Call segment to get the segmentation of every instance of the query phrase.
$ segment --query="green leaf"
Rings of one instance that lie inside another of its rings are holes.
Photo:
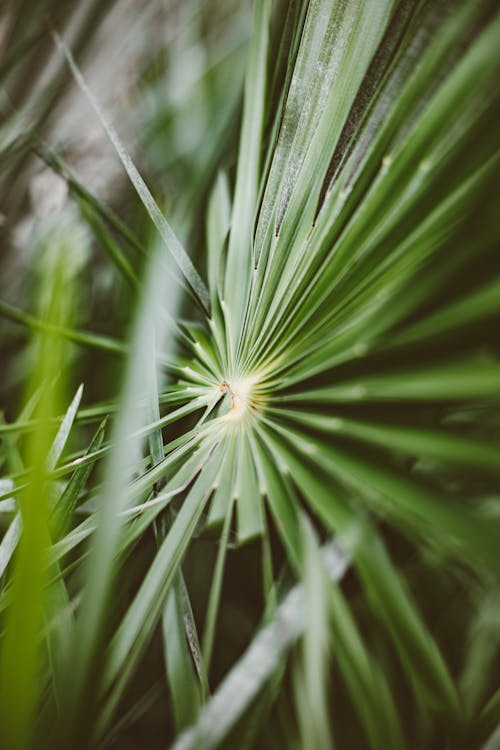
[[[185,609],[182,597],[184,589],[179,585],[181,580],[178,576],[174,581],[171,589],[167,595],[164,613],[162,619],[162,630],[165,649],[166,666],[176,730],[180,731],[195,720],[201,701],[199,685],[195,672],[191,654],[187,641],[184,614]]]
[[[110,717],[108,712],[113,710],[125,684],[125,679],[133,670],[142,652],[150,638],[163,609],[165,599],[196,526],[210,497],[220,469],[219,454],[221,447],[216,444],[209,462],[194,484],[145,577],[137,594],[111,643],[104,681],[105,688],[113,687],[106,714],[102,714],[106,722]]]
[[[223,299],[227,305],[228,324],[234,353],[238,342],[239,330],[243,320],[252,264],[252,238],[258,192],[258,183],[261,143],[263,131],[266,82],[266,68],[269,44],[269,29],[271,10],[271,0],[255,0],[253,27],[246,74],[243,119],[241,131],[237,173],[225,274]]]
[[[238,437],[239,450],[234,488],[236,500],[236,510],[238,533],[238,541],[242,544],[257,536],[261,536],[263,529],[262,506],[260,489],[258,484],[251,446],[248,437],[242,432]]]
[[[203,635],[202,648],[203,660],[207,674],[209,674],[216,628],[218,612],[219,610],[227,547],[233,514],[233,503],[232,499],[227,506],[223,526],[218,544],[218,550],[209,597],[207,608],[205,625]],[[215,490],[214,494],[215,498],[219,494],[220,484]],[[223,475],[228,476],[227,467]],[[214,499],[211,503],[213,507]]]
[[[374,748],[382,748],[391,747],[395,749],[405,747],[398,715],[384,674],[370,654],[362,639],[348,604],[339,587],[332,584],[329,594],[332,628],[332,647],[343,677],[364,728],[367,742]]]
[[[157,230],[186,280],[204,309],[209,312],[209,296],[203,281],[194,267],[191,260],[161,211],[118,136],[114,128],[106,117],[96,98],[89,88],[76,63],[69,49],[57,32],[53,32],[54,41],[65,57],[76,81],[97,115],[122,164]]]
[[[231,210],[228,181],[225,172],[219,172],[218,176],[211,195],[207,215],[206,229],[207,243],[207,260],[209,288],[213,304],[220,286],[219,281],[222,268],[221,264],[224,246],[231,224]]]
[[[300,636],[304,629],[304,605],[305,601],[303,587],[299,585],[291,590],[280,605],[273,620],[259,631],[243,655],[234,666],[203,709],[196,724],[178,737],[172,746],[172,750],[190,750],[198,747],[201,738],[207,750],[217,747],[235,725],[279,666],[280,662]],[[340,580],[348,568],[349,562],[347,555],[333,543],[328,543],[323,549],[329,576],[332,580]]]
[[[354,510],[343,496],[337,491],[332,492],[322,478],[305,466],[281,444],[281,455],[289,467],[294,479],[314,510],[331,530],[339,534],[341,540],[352,556],[354,564],[363,582],[367,596],[372,606],[391,634],[402,660],[406,665],[417,694],[428,708],[456,715],[458,704],[455,688],[439,651],[409,595],[403,582],[393,566],[383,544],[364,515]],[[301,444],[302,451],[307,446]]]
[[[63,492],[57,500],[51,514],[50,525],[53,532],[53,536],[58,537],[66,528],[78,501],[80,495],[86,484],[93,467],[91,462],[82,466],[74,472],[67,484]],[[93,437],[85,454],[85,457],[91,455],[98,451],[104,439],[104,434],[108,420],[105,418],[101,424]]]

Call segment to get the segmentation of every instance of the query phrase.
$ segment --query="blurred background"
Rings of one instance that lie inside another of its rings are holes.
[[[62,220],[80,224],[81,240],[72,254],[76,273],[82,273],[75,326],[100,334],[122,338],[134,306],[129,303],[134,290],[105,255],[114,251],[102,226],[102,214],[80,198],[82,185],[102,211],[108,206],[130,229],[128,240],[117,230],[113,234],[132,274],[140,275],[151,226],[96,116],[70,74],[62,54],[56,50],[50,30],[52,26],[59,31],[71,49],[86,78],[175,229],[196,261],[204,230],[204,221],[193,222],[192,216],[203,216],[207,193],[220,166],[232,170],[233,164],[221,162],[221,154],[230,155],[237,139],[246,44],[251,24],[251,5],[232,1],[160,0],[141,5],[129,0],[72,2],[15,0],[1,4],[0,28],[0,298],[18,311],[29,313],[38,271],[40,240],[49,228]],[[0,397],[3,409],[16,411],[26,364],[25,342],[29,324],[14,325],[1,316],[0,359],[2,366]],[[114,395],[115,372],[108,353],[103,362],[99,349],[79,347],[74,350],[79,378],[85,380],[88,400]]]

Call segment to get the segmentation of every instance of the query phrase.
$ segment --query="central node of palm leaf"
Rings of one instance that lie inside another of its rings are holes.
[[[254,388],[257,382],[256,378],[248,376],[230,380],[225,379],[220,383],[219,388],[221,392],[230,396],[231,402],[231,408],[226,417],[230,419],[239,419],[250,413],[252,409],[256,407]]]

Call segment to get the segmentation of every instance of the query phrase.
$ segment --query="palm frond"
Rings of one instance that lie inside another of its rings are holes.
[[[120,318],[101,328],[92,294],[89,316],[75,316],[70,299],[82,262],[64,290],[58,270],[38,280],[38,294],[54,314],[1,300],[0,315],[55,347],[42,360],[30,391],[49,393],[57,374],[90,369],[91,402],[81,407],[81,386],[67,411],[33,397],[17,417],[0,424],[2,472],[0,519],[6,530],[0,548],[3,691],[21,674],[9,701],[0,700],[6,747],[23,750],[43,740],[45,747],[117,747],[134,721],[142,747],[153,708],[163,716],[162,735],[151,747],[272,747],[280,744],[383,748],[492,746],[500,713],[495,675],[499,652],[493,624],[498,620],[499,529],[500,363],[496,333],[500,316],[500,272],[494,186],[500,175],[497,132],[500,16],[491,2],[353,2],[256,0],[247,50],[240,43],[247,11],[230,2],[209,4],[214,17],[192,0],[178,29],[204,60],[177,110],[159,107],[148,132],[172,134],[172,153],[164,157],[185,191],[177,201],[165,182],[151,191],[80,65],[80,49],[66,29],[51,36],[130,179],[130,221],[81,183],[58,150],[44,143],[45,108],[15,102],[24,61],[51,35],[34,17],[23,33],[26,6],[11,18],[9,52],[0,69],[10,87],[0,145],[5,161],[0,186],[33,157],[58,174],[75,205],[64,247],[72,248],[84,226],[110,272]],[[163,85],[165,47],[143,74],[144,100],[157,102]],[[195,112],[214,129],[189,150],[180,132]],[[234,561],[250,559],[252,574],[245,582]],[[232,42],[214,53],[219,26]],[[145,220],[156,228],[155,240],[143,241]],[[47,241],[36,250],[48,269]],[[45,5],[58,25],[57,2]],[[121,391],[116,385],[116,368],[123,370]],[[238,139],[227,133],[240,120]],[[132,320],[128,341],[122,328]]]

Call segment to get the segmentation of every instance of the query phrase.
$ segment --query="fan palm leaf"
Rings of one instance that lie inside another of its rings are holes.
[[[467,601],[457,610],[472,626],[483,597],[493,600],[500,566],[498,504],[500,368],[495,332],[500,310],[493,187],[499,175],[497,132],[500,16],[492,3],[369,2],[312,0],[289,5],[256,0],[247,61],[240,134],[234,175],[222,169],[214,179],[206,211],[206,281],[185,250],[79,70],[64,40],[54,35],[84,95],[92,104],[160,237],[143,276],[133,335],[125,353],[125,383],[110,441],[103,443],[101,427],[84,455],[49,462],[46,481],[67,480],[56,504],[50,574],[54,581],[76,581],[76,619],[68,624],[60,668],[45,664],[41,686],[56,684],[56,700],[44,697],[44,713],[31,732],[47,732],[55,747],[109,743],[123,698],[162,623],[176,734],[194,722],[174,747],[216,747],[226,739],[251,737],[252,717],[290,695],[281,661],[304,631],[303,663],[293,671],[299,732],[308,746],[328,747],[334,737],[342,747],[456,747],[485,742],[498,720],[498,687],[487,665],[496,655],[464,657],[466,636],[451,650],[426,611],[425,576],[437,569],[440,589],[449,595],[456,580],[468,581]],[[207,696],[229,542],[242,546],[260,540],[267,604],[264,629],[212,698]],[[195,535],[221,533],[203,634],[200,640],[181,566]],[[129,553],[153,526],[158,546],[127,605],[111,610],[112,593],[126,578]],[[49,335],[51,330],[92,347],[100,342],[60,321],[41,320],[2,303],[1,312]],[[320,664],[331,660],[336,688],[357,729],[344,729],[337,711],[327,719],[328,683]],[[304,582],[277,607],[284,583],[274,575],[271,547],[283,549],[288,573]],[[136,272],[114,239],[108,240],[109,258],[136,289]],[[334,536],[342,569],[328,570],[316,536]],[[90,501],[86,520],[66,526],[86,486]],[[176,315],[179,285],[191,295],[190,323]],[[16,618],[7,604],[16,594],[16,566],[13,584],[4,590],[7,632]],[[238,698],[235,686],[253,668],[257,677],[253,688]],[[105,403],[79,415],[95,423],[111,410]],[[310,622],[289,604],[294,595],[315,611]],[[89,467],[105,456],[99,484],[89,485]],[[272,659],[261,644],[270,636],[284,641]],[[3,678],[7,685],[20,646],[12,646],[13,660],[4,659]],[[50,613],[69,607],[66,587]],[[322,657],[307,633],[330,645]],[[52,734],[47,729],[56,710],[61,715]],[[221,695],[230,703],[226,719],[221,715]],[[79,191],[93,222],[98,214]],[[170,275],[172,257],[180,275],[175,283]],[[30,477],[21,471],[16,490]],[[171,378],[162,386],[164,364]],[[161,429],[172,431],[166,445]]]

